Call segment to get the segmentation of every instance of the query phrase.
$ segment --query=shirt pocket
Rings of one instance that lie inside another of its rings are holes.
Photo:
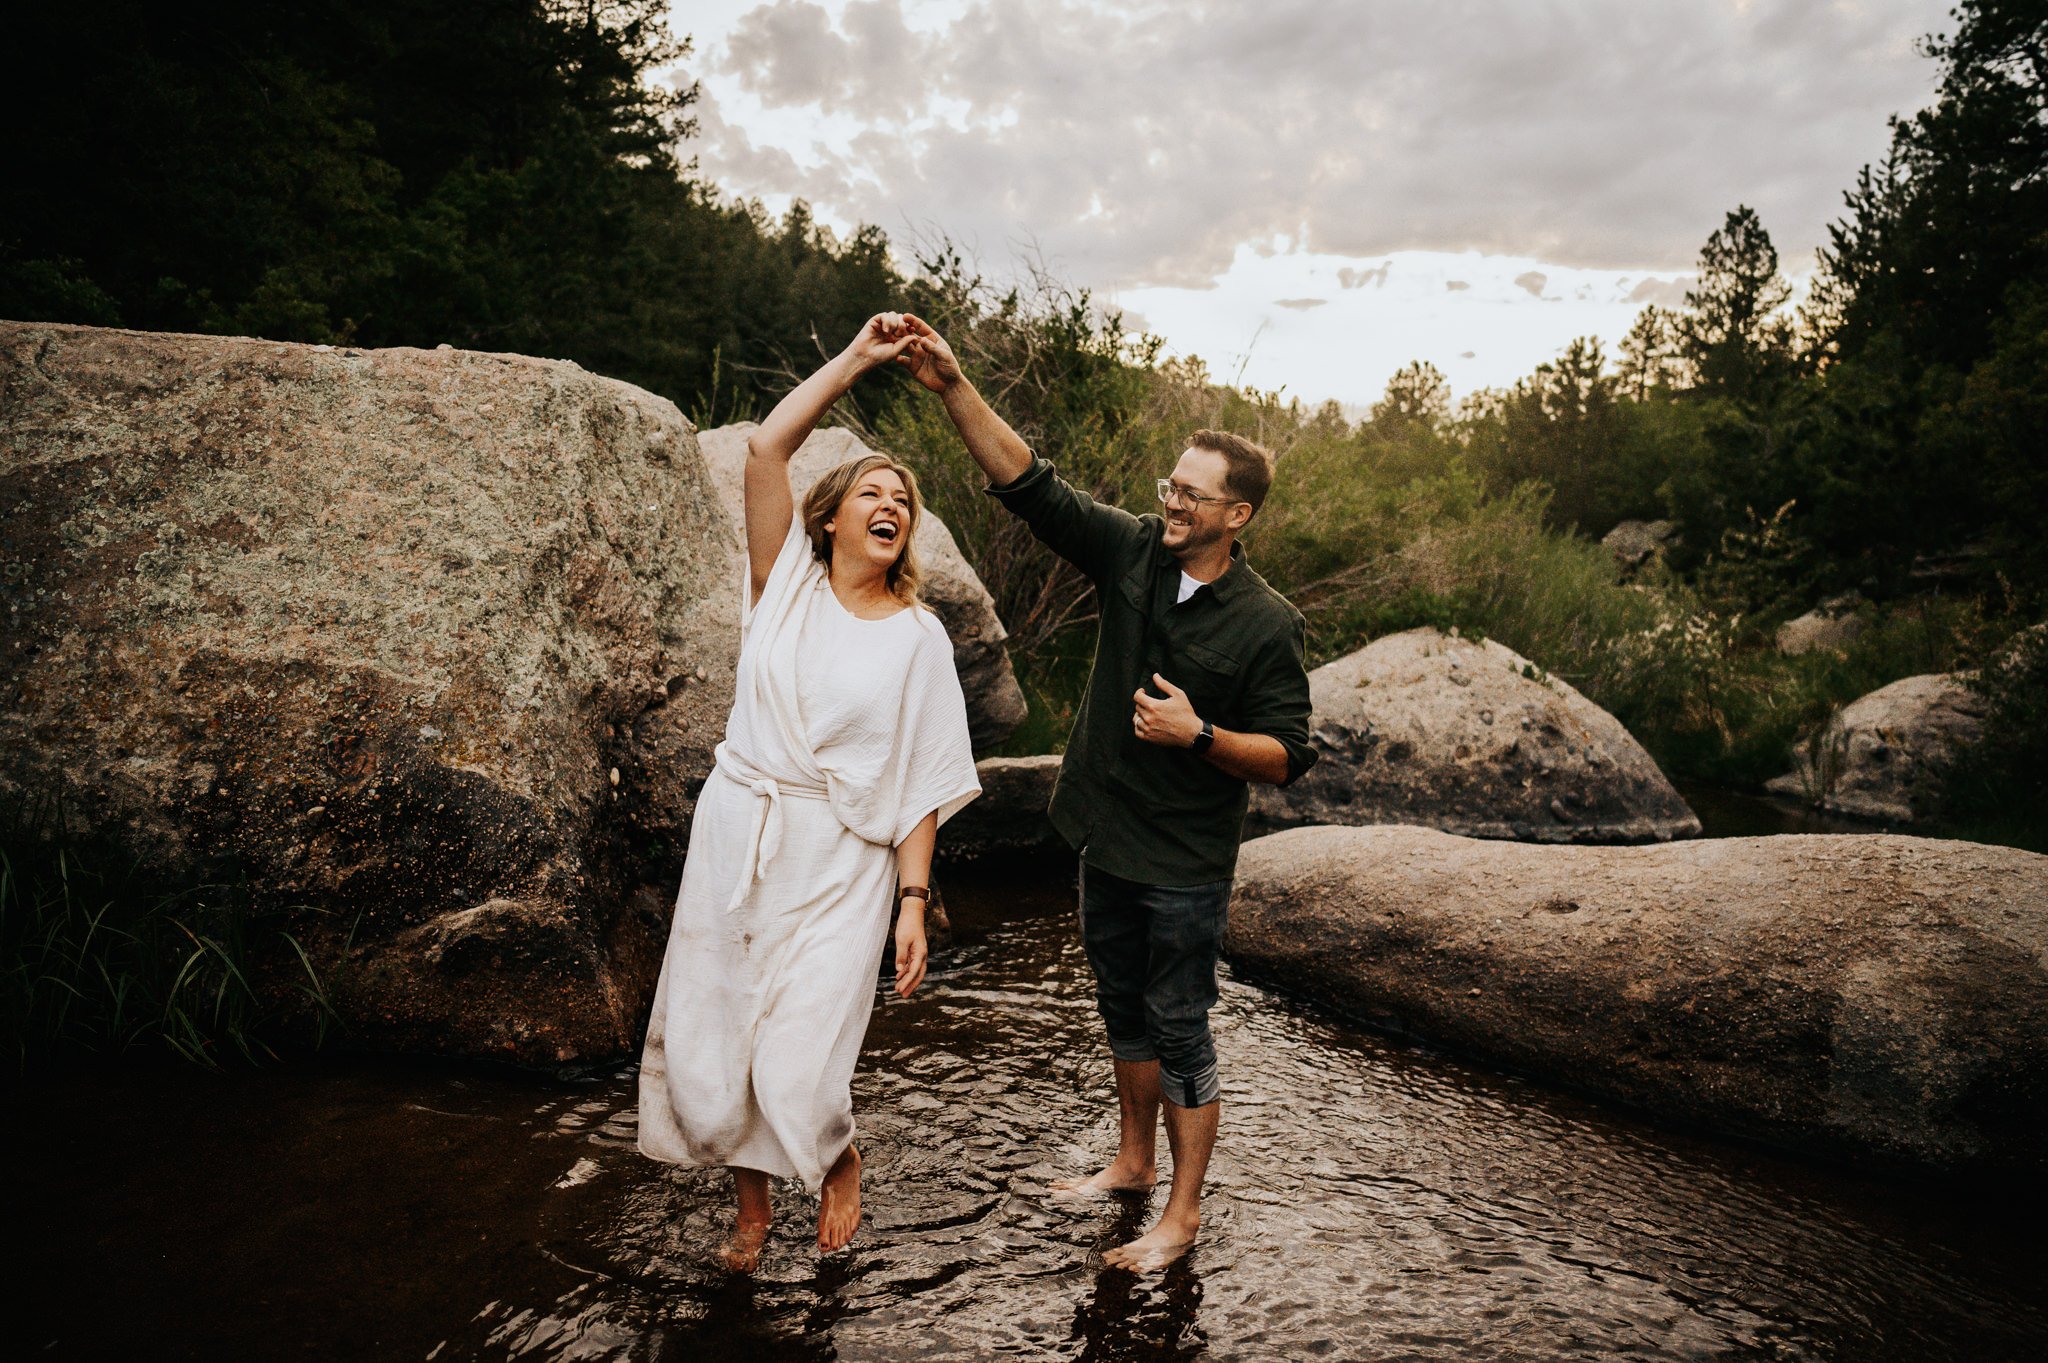
[[[1150,614],[1149,590],[1151,585],[1149,575],[1141,569],[1123,573],[1116,583],[1126,603],[1141,619]]]
[[[1187,643],[1177,648],[1177,670],[1183,675],[1169,678],[1186,691],[1198,715],[1214,724],[1224,725],[1236,715],[1244,668],[1240,659],[1213,646],[1199,643]]]

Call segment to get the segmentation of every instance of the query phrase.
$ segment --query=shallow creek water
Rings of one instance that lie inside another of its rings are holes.
[[[637,1156],[631,1069],[576,1081],[387,1061],[317,1060],[224,1080],[177,1070],[71,1076],[17,1093],[14,1242],[35,1257],[14,1282],[21,1356],[646,1359],[1682,1359],[1994,1360],[2048,1358],[2039,1205],[1867,1176],[1680,1132],[1316,1016],[1228,977],[1216,1020],[1227,1102],[1202,1243],[1188,1260],[1149,1280],[1103,1268],[1099,1251],[1137,1232],[1163,1199],[1063,1202],[1047,1184],[1104,1160],[1115,1144],[1111,1077],[1074,931],[1066,869],[953,874],[947,885],[956,938],[916,1000],[879,1004],[856,1087],[869,1216],[852,1250],[821,1262],[809,1245],[813,1203],[778,1189],[779,1223],[755,1280],[732,1279],[709,1262],[729,1213],[724,1175],[659,1167]]]

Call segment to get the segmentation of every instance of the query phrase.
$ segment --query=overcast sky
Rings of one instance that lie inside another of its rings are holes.
[[[801,196],[829,223],[877,222],[898,242],[944,230],[998,274],[1029,252],[1225,378],[1318,400],[1369,403],[1407,360],[1433,361],[1460,391],[1512,382],[1579,334],[1617,341],[1645,301],[1676,302],[1703,240],[1739,202],[1756,207],[1795,280],[1806,272],[1859,167],[1883,154],[1888,116],[1921,108],[1933,95],[1935,65],[1913,50],[1917,37],[1948,27],[1945,0],[1120,0],[677,0],[673,23],[696,42],[683,76],[701,81],[700,136],[685,147],[711,182],[779,210]]]

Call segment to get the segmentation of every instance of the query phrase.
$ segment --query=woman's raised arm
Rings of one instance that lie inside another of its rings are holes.
[[[870,318],[852,344],[785,395],[748,439],[744,481],[745,523],[751,581],[750,598],[757,600],[788,531],[794,508],[787,464],[827,411],[865,373],[900,356],[916,337],[898,313],[882,313]]]

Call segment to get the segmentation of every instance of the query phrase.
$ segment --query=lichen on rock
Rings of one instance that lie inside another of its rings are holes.
[[[76,828],[115,840],[173,879],[242,874],[257,888],[257,910],[290,925],[332,971],[343,1015],[369,1043],[563,1064],[630,1050],[653,978],[692,803],[729,710],[737,636],[736,536],[686,422],[669,402],[563,362],[449,350],[369,350],[0,322],[0,680],[0,798],[60,798]],[[469,946],[488,921],[495,957],[481,971]]]

